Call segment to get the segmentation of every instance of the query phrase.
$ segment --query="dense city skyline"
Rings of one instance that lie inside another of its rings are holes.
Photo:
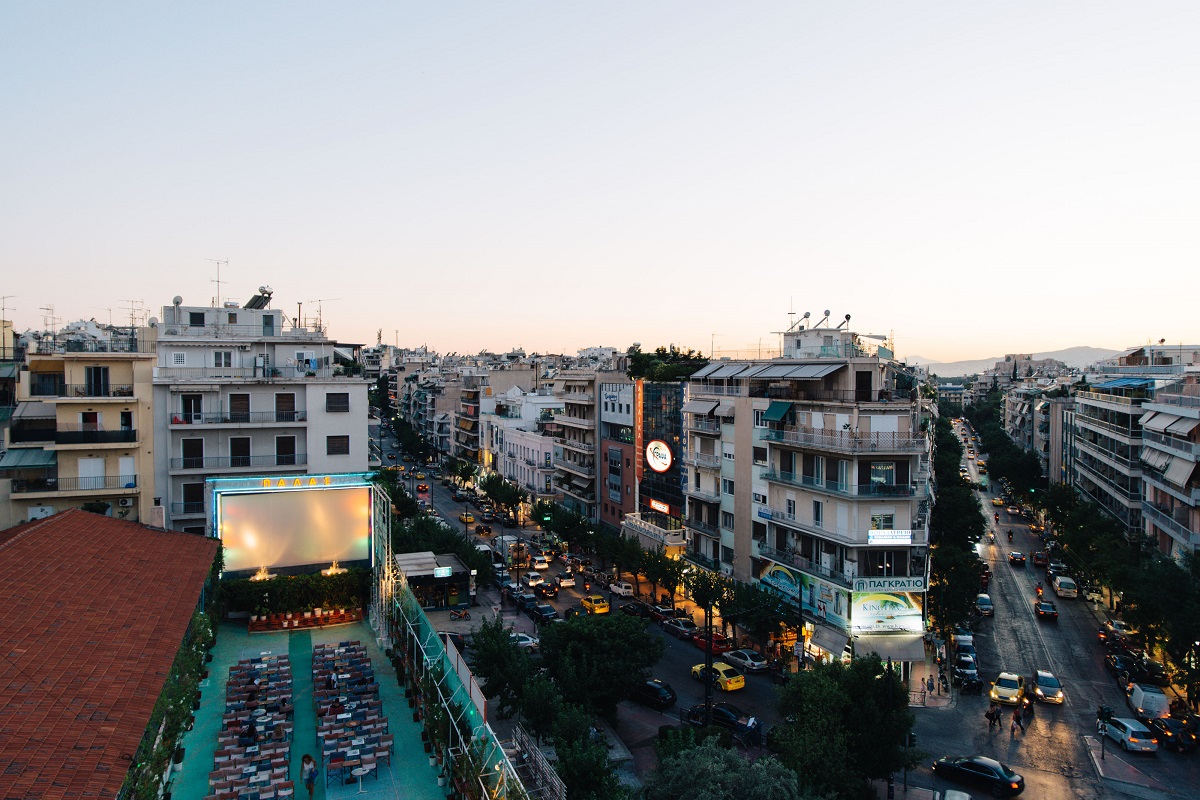
[[[851,314],[855,331],[896,335],[897,354],[945,361],[1086,345],[1117,349],[1152,341],[1192,343],[1188,292],[1156,289],[1191,285],[1196,250],[1197,110],[1185,102],[1200,75],[1192,37],[1200,12],[1193,4],[966,7],[950,4],[770,5],[736,9],[713,4],[595,7],[461,5],[452,9],[360,4],[329,14],[315,3],[185,8],[6,5],[0,41],[6,120],[0,131],[0,252],[7,309],[18,330],[40,328],[51,304],[58,320],[125,321],[127,300],[140,299],[151,316],[178,294],[189,304],[206,304],[217,292],[213,259],[223,259],[221,297],[244,302],[264,283],[276,289],[276,307],[321,319],[340,341],[418,345],[466,354],[485,349],[567,352],[590,345],[669,344],[742,356],[773,347],[791,312]]]

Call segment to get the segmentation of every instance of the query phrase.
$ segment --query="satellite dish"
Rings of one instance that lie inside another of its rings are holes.
[[[148,324],[151,328],[155,327],[159,324],[159,320],[155,317],[149,317]]]
[[[182,304],[182,298],[180,295],[176,295],[172,301],[173,305],[177,306]]]

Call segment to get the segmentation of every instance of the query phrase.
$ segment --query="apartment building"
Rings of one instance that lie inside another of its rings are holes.
[[[720,570],[742,581],[757,581],[777,592],[803,617],[806,650],[818,658],[839,657],[853,633],[856,653],[871,651],[905,664],[924,661],[922,634],[928,559],[928,525],[931,506],[929,408],[920,398],[918,376],[894,359],[891,350],[849,330],[849,319],[832,329],[827,318],[811,327],[794,326],[783,334],[783,356],[772,360],[714,362],[692,375],[684,411],[689,479],[687,489],[687,558],[700,567]],[[887,614],[881,613],[880,602],[893,606]]]
[[[555,438],[561,436],[561,427],[553,418],[565,408],[563,402],[552,394],[548,386],[537,392],[524,392],[515,386],[495,399],[495,409],[484,414],[481,423],[486,438],[485,459],[490,469],[529,493],[529,502],[520,512],[527,517],[536,502],[555,502],[561,500],[561,495],[554,485],[555,468],[553,462]]]
[[[79,506],[128,520],[162,525],[150,510],[155,506],[152,372],[155,360],[154,332],[143,328],[114,328],[89,322],[73,324],[57,334],[39,336],[31,345],[15,377],[16,405],[6,437],[4,458],[0,459],[0,529]]]
[[[478,367],[463,368],[458,387],[459,402],[454,434],[454,452],[457,457],[480,465],[486,471],[494,471],[495,457],[487,448],[489,440],[481,424],[481,414],[492,414],[498,401],[496,395],[515,388],[524,391],[531,391],[537,376],[532,368],[515,368],[506,366],[502,368]]]
[[[1073,458],[1075,431],[1074,422],[1074,399],[1067,397],[1048,399],[1048,412],[1049,432],[1047,436],[1048,454],[1046,461],[1046,477],[1051,485],[1070,483],[1074,472]]]
[[[636,380],[633,387],[633,477],[635,489],[632,499],[637,512],[623,516],[622,527],[624,535],[636,534],[645,549],[662,547],[668,556],[679,557],[685,554],[687,535],[684,528],[687,501],[683,488],[688,484],[689,454],[683,425],[686,385],[682,382],[655,382]],[[708,566],[715,571],[719,566],[713,561]]]
[[[555,415],[554,421],[561,425],[562,435],[556,438],[554,457],[556,488],[563,493],[562,506],[589,519],[598,519],[598,478],[596,454],[599,430],[599,415],[597,409],[597,388],[604,383],[618,381],[624,378],[623,373],[594,370],[562,370],[555,376],[554,392],[564,403],[563,411]]]
[[[637,512],[637,482],[634,464],[637,448],[634,423],[635,407],[634,383],[629,382],[608,382],[600,386],[600,430],[601,476],[600,522],[602,527],[611,531],[620,531],[627,516]],[[643,542],[644,547],[652,546]]]
[[[1196,469],[1200,457],[1200,370],[1176,382],[1171,382],[1157,389],[1153,398],[1141,405],[1142,446],[1140,456],[1143,485],[1141,510],[1145,533],[1160,551],[1177,560],[1195,552],[1200,544],[1200,475]]]
[[[243,306],[228,301],[219,307],[184,306],[178,297],[164,309],[158,326],[157,365],[154,370],[155,483],[165,507],[169,528],[204,534],[212,515],[205,505],[204,480],[214,477],[363,472],[369,462],[367,382],[363,378],[334,374],[334,344],[322,327],[289,326],[281,310],[270,308],[271,291],[265,287]]]

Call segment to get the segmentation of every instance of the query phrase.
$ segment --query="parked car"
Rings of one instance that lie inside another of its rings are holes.
[[[974,633],[970,628],[963,626],[959,626],[954,629],[952,636],[952,640],[956,646],[965,644],[968,645],[973,645],[973,639]]]
[[[1111,653],[1106,656],[1104,661],[1105,667],[1117,680],[1118,684],[1125,688],[1129,683],[1140,681],[1148,677],[1141,665],[1141,659],[1124,653]]]
[[[537,596],[530,592],[525,592],[517,596],[516,603],[520,610],[527,612],[539,603]]]
[[[691,671],[692,677],[700,681],[710,680],[715,686],[723,691],[732,691],[744,688],[745,684],[745,676],[732,665],[717,662],[712,665],[711,674],[703,663],[695,665]]]
[[[510,634],[510,640],[520,648],[531,650],[537,650],[540,645],[540,641],[535,637],[522,633],[514,632]]]
[[[684,617],[687,613],[682,610],[669,605],[658,605],[651,608],[651,615],[656,621],[663,622],[671,619]]]
[[[559,619],[556,610],[550,604],[539,604],[532,609],[529,613],[530,618],[537,624],[545,624]]]
[[[1049,562],[1049,557],[1047,552],[1043,550],[1036,550],[1031,557],[1032,562],[1035,567],[1046,567]]]
[[[1098,731],[1119,744],[1124,751],[1131,752],[1156,752],[1158,748],[1158,743],[1149,729],[1135,719],[1114,717],[1106,722],[1101,720],[1097,722]]]
[[[712,653],[723,653],[728,652],[733,649],[733,643],[721,633],[714,630],[711,631]],[[697,628],[692,637],[693,644],[702,650],[706,650],[708,646],[709,633],[709,629],[701,628]]]
[[[1126,702],[1136,718],[1144,724],[1151,718],[1170,716],[1170,701],[1161,688],[1152,684],[1140,683],[1131,683],[1127,691]]]
[[[712,703],[710,723],[747,737],[754,743],[761,742],[762,724],[756,717],[748,714],[732,704],[724,702]],[[690,725],[701,726],[705,723],[706,711],[705,705],[702,704],[688,708],[683,717]]]
[[[644,618],[649,618],[651,614],[650,608],[643,603],[636,601],[625,603],[620,606],[620,611],[626,615]]]
[[[975,606],[977,611],[981,616],[990,617],[994,616],[994,607],[991,599],[989,595],[985,593],[981,593],[977,595]]]
[[[676,618],[665,620],[662,624],[664,631],[668,634],[680,639],[688,639],[695,635],[699,627],[689,619],[680,619]]]
[[[955,673],[962,678],[974,680],[978,680],[978,669],[976,660],[974,656],[969,654],[960,652],[955,657],[953,668]]]
[[[632,597],[634,594],[634,589],[633,585],[627,582],[614,582],[609,585],[609,591],[616,595],[626,597]]]
[[[588,613],[597,615],[610,613],[610,606],[608,601],[601,595],[589,595],[581,599],[581,605]]]
[[[766,658],[754,650],[747,649],[731,650],[723,654],[722,659],[746,672],[761,672],[769,669],[769,663]]]
[[[660,710],[666,709],[676,703],[677,697],[675,690],[667,683],[661,680],[652,678],[641,683],[634,691],[631,699],[643,705]]]
[[[1149,720],[1148,728],[1162,748],[1179,752],[1191,752],[1197,750],[1197,734],[1182,720],[1169,717],[1164,718],[1160,717]]]
[[[946,779],[982,787],[995,796],[1017,796],[1024,790],[1024,778],[999,761],[985,756],[952,757],[947,756],[939,759],[932,765],[935,774]]]

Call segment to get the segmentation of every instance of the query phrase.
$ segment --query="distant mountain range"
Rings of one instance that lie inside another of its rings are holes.
[[[999,361],[1003,361],[1004,355],[988,358],[950,362],[935,362],[920,356],[910,356],[905,359],[908,363],[927,367],[930,373],[943,377],[956,377],[976,374],[992,367]],[[1034,360],[1053,359],[1060,361],[1071,367],[1084,367],[1103,359],[1109,358],[1126,351],[1114,350],[1085,346],[1078,346],[1055,351],[1031,354]]]

